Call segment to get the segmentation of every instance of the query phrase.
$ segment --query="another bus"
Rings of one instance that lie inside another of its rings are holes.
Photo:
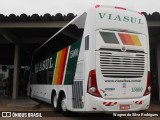
[[[69,111],[80,112],[99,112],[122,111],[139,111],[148,109],[150,104],[150,93],[151,89],[150,84],[150,69],[149,46],[149,39],[146,19],[142,13],[130,10],[125,8],[100,5],[96,5],[95,7],[91,8],[71,21],[54,35],[34,52],[32,60],[29,90],[30,96],[33,98],[39,99],[52,104],[55,111],[61,111],[65,113]]]

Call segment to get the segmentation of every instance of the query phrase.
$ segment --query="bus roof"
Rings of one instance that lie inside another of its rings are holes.
[[[97,9],[100,8],[109,8],[116,9],[125,10],[131,12],[133,12],[139,14],[143,16],[144,15],[140,12],[139,12],[125,8],[117,6],[101,5],[95,5],[95,7],[91,7],[88,9],[93,8]],[[35,53],[37,51],[47,43],[54,37],[58,34],[69,25],[74,21],[80,16],[84,13],[85,13],[87,12],[83,12],[83,13],[79,15],[72,20],[62,28],[56,33],[52,36],[45,42],[39,47],[33,52]]]
[[[95,8],[111,8],[115,9],[126,10],[132,12],[139,13],[137,14],[143,15],[142,12],[138,12],[130,9],[121,7],[120,6],[116,6],[102,5],[95,5]]]

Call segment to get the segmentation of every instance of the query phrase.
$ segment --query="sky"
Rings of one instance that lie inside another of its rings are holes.
[[[10,14],[14,14],[19,15],[23,13],[27,14],[28,15],[36,14],[43,15],[46,13],[51,13],[49,14],[54,15],[57,13],[61,13],[64,15],[68,14],[69,13],[73,13],[77,15],[81,14],[82,13],[89,7],[90,7],[94,6],[98,4],[102,5],[106,5],[119,6],[135,10],[141,12],[153,13],[154,12],[160,12],[160,0],[0,0],[0,14],[8,15]]]

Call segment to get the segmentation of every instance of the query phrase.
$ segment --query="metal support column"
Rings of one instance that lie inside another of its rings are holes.
[[[15,45],[15,49],[14,62],[14,68],[13,81],[13,90],[12,99],[16,99],[18,95],[18,88],[19,74],[19,56],[20,58],[19,46],[17,45]]]
[[[157,45],[157,65],[158,69],[157,67],[158,77],[158,90],[159,92],[160,90],[160,42],[158,42]],[[160,93],[158,92],[159,100],[160,102],[160,94],[159,96]]]

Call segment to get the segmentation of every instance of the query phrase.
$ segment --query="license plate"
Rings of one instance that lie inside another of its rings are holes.
[[[120,105],[120,110],[129,110],[130,109],[130,105]]]

